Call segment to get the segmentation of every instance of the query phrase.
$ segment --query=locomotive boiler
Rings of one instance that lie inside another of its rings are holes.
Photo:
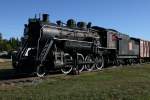
[[[68,20],[66,24],[60,21],[57,21],[57,23],[51,23],[49,19],[49,15],[47,14],[43,14],[43,18],[35,18],[37,17],[28,20],[28,24],[25,24],[24,32],[24,36],[22,40],[22,46],[16,55],[13,59],[13,67],[19,72],[35,72],[39,77],[44,76],[47,72],[57,70],[61,70],[64,74],[68,74],[74,71],[79,73],[83,71],[84,70],[92,71],[94,69],[102,69],[104,65],[104,58],[103,56],[113,52],[108,52],[111,50],[101,46],[101,36],[99,32],[91,27],[91,23],[86,24],[85,22],[80,22],[76,23],[73,19]],[[112,55],[113,56],[114,52]]]

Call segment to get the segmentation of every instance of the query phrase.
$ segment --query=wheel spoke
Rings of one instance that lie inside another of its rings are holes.
[[[73,65],[69,64],[65,66],[66,67],[61,68],[62,73],[67,74],[68,74],[72,71],[73,67]],[[73,60],[71,56],[69,55],[71,54],[65,53],[64,56],[64,64]]]
[[[85,63],[86,62],[90,64],[86,64],[85,67],[88,71],[92,71],[95,66],[95,64],[91,62],[94,62],[92,55],[87,55],[85,59]]]
[[[78,58],[77,56],[78,60],[77,58],[78,62],[78,63],[82,63],[84,60],[84,56],[82,54],[78,53],[77,54]],[[80,73],[81,72],[84,70],[84,65],[78,65],[78,69]]]
[[[95,67],[99,70],[101,70],[104,66],[104,61],[103,56],[96,56],[95,61]]]
[[[46,70],[44,66],[40,65],[38,67],[37,65],[36,75],[39,77],[44,77],[46,74]]]

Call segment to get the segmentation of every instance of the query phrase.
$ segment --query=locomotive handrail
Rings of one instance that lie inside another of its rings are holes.
[[[65,27],[55,26],[45,25],[51,28],[55,28],[61,30],[73,32],[80,32],[85,33],[90,32],[90,30],[94,32],[98,32],[99,31],[91,28],[86,30],[84,30],[77,28],[70,28],[63,26]]]
[[[84,42],[89,43],[93,43],[93,42],[81,41],[77,40],[65,39],[54,38],[54,40],[58,40],[67,41],[71,41]]]

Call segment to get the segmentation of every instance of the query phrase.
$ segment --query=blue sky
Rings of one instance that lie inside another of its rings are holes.
[[[56,20],[61,20],[65,22],[70,18],[74,18],[77,21],[81,21],[92,22],[92,25],[96,25],[108,28],[112,28],[124,33],[128,34],[131,36],[142,38],[148,40],[150,40],[150,0],[1,0],[0,3],[0,32],[3,33],[3,37],[9,39],[7,38],[14,37],[21,37],[23,32],[24,24],[27,23],[29,17],[34,17],[36,13],[37,14],[42,13],[48,13],[50,14],[51,22],[56,22]]]

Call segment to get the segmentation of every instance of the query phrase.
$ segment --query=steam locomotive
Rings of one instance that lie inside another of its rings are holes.
[[[58,20],[56,23],[51,23],[49,19],[49,15],[44,13],[42,18],[30,18],[27,25],[25,23],[24,34],[22,41],[22,46],[15,56],[13,58],[12,64],[14,68],[17,72],[35,72],[37,76],[41,77],[45,75],[50,71],[60,70],[62,73],[67,74],[74,72],[80,73],[84,70],[92,71],[97,69],[100,70],[105,66],[112,65],[131,64],[135,63],[139,63],[142,61],[149,61],[149,55],[150,49],[149,51],[150,44],[148,41],[144,41],[140,39],[131,37],[125,34],[123,34],[113,29],[108,29],[97,26],[92,26],[90,22],[87,24],[84,22],[80,22],[76,23],[73,19],[69,19],[66,24]],[[146,56],[145,54],[146,51]]]

